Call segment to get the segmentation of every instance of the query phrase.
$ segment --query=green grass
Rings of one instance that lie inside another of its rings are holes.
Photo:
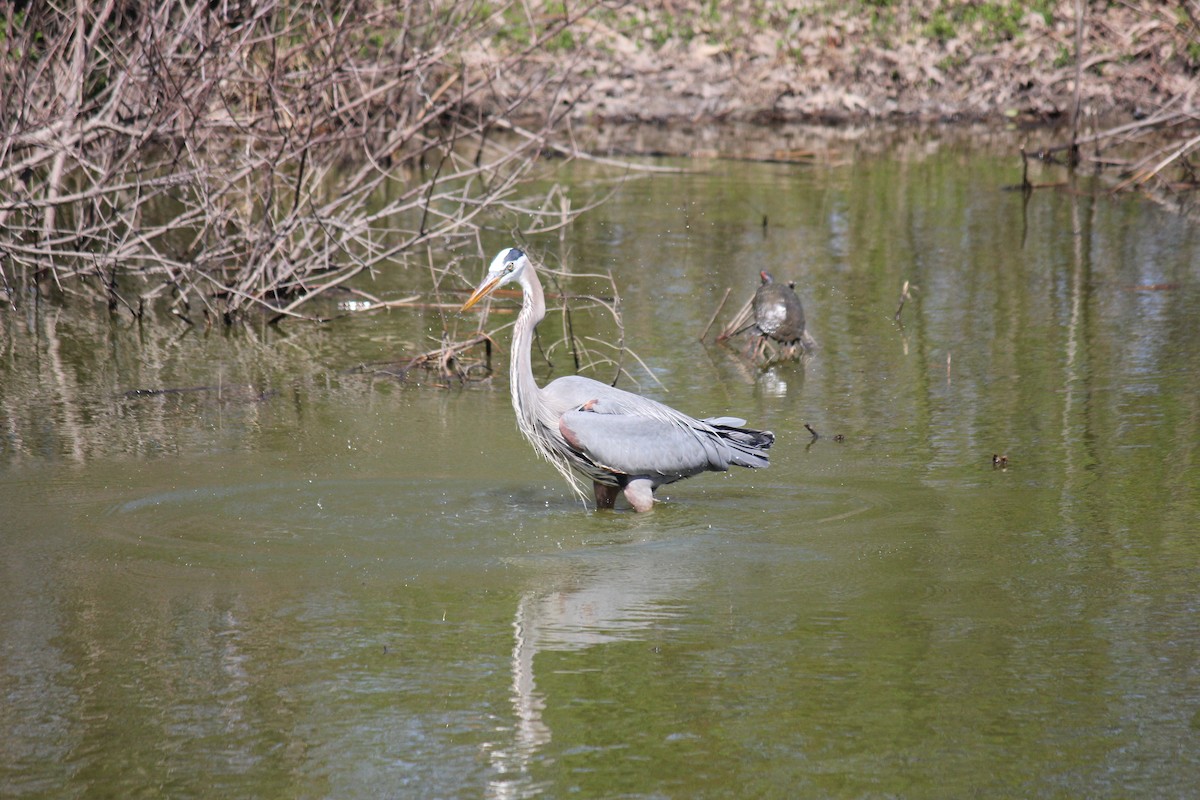
[[[564,27],[552,35],[547,35],[547,30],[538,31],[533,28],[539,18],[549,29],[554,27],[567,15],[567,8],[563,2],[548,2],[541,9],[532,25],[522,6],[513,4],[503,10],[504,25],[496,34],[496,38],[501,41],[507,41],[520,48],[528,47],[536,41],[541,49],[548,53],[565,52],[573,49],[578,45],[575,35],[570,26]]]
[[[961,31],[979,28],[979,40],[984,44],[1017,39],[1023,34],[1023,21],[1029,12],[1041,15],[1047,23],[1052,22],[1054,5],[1052,0],[988,0],[966,4],[943,4],[933,12],[924,29],[925,35],[940,41],[945,41],[956,36]]]
[[[1200,41],[1193,40],[1186,45],[1184,54],[1189,68],[1195,71],[1200,65]]]

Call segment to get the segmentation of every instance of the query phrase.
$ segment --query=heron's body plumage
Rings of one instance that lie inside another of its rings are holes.
[[[582,376],[564,376],[538,388],[532,374],[531,351],[533,330],[545,315],[544,296],[532,264],[522,252],[514,248],[498,254],[483,282],[464,306],[464,310],[504,283],[519,282],[524,291],[521,311],[515,324],[510,375],[512,398],[520,431],[572,484],[581,497],[584,491],[572,470],[591,480],[598,505],[610,507],[617,491],[623,491],[636,510],[649,510],[656,487],[707,471],[724,471],[731,465],[762,469],[768,466],[767,450],[775,440],[772,433],[740,427],[745,423],[737,418],[696,419],[656,401]]]

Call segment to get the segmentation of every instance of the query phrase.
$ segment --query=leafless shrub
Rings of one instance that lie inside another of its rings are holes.
[[[164,300],[182,320],[230,321],[256,308],[273,318],[307,315],[305,303],[363,273],[394,266],[421,245],[476,244],[484,212],[511,202],[556,119],[543,113],[544,127],[524,131],[509,122],[534,91],[554,95],[549,76],[515,81],[507,68],[529,50],[495,60],[485,42],[520,5],[491,7],[468,0],[314,2],[212,0],[154,3],[143,0],[46,0],[41,3],[4,5],[0,46],[0,289],[12,305],[32,286],[97,298],[138,315],[149,301]],[[538,20],[543,37],[570,27],[575,18],[562,14]]]

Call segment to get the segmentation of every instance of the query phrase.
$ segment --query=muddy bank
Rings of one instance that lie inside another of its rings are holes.
[[[729,4],[666,2],[647,8],[594,8],[555,38],[537,41],[535,23],[521,73],[508,76],[515,86],[527,86],[532,75],[552,76],[534,108],[565,113],[576,122],[666,123],[730,121],[840,124],[881,120],[931,122],[1010,119],[1021,123],[1052,124],[1069,118],[1078,98],[1082,124],[1107,124],[1140,118],[1165,106],[1194,109],[1200,63],[1200,30],[1187,0],[1084,4],[1081,47],[1077,47],[1077,4],[1072,0],[925,3],[914,0],[809,0],[805,2],[744,2]]]

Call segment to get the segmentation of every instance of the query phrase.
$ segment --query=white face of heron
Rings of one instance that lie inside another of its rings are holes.
[[[529,262],[526,255],[519,248],[506,248],[496,255],[489,267],[487,280],[498,280],[497,286],[502,286],[513,282],[517,280]]]
[[[522,251],[516,248],[506,248],[493,259],[483,280],[460,310],[465,311],[499,287],[518,280],[529,263],[528,259]]]

